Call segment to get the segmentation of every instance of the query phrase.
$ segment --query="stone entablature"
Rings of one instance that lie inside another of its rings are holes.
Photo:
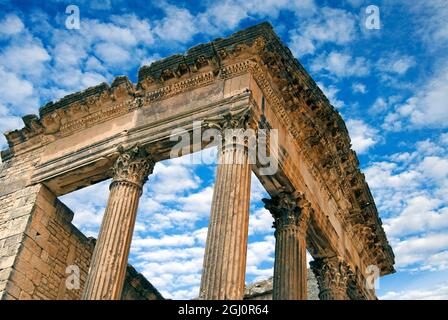
[[[176,55],[140,68],[137,85],[132,84],[126,77],[117,77],[111,85],[103,84],[68,96],[55,103],[48,103],[40,109],[39,116],[24,116],[25,128],[6,133],[9,149],[1,153],[6,166],[14,166],[32,153],[34,160],[26,162],[27,172],[21,179],[10,176],[6,178],[14,187],[9,191],[1,186],[0,191],[10,192],[24,187],[43,183],[58,196],[113,176],[113,164],[119,156],[118,146],[130,147],[138,142],[146,152],[152,153],[154,162],[169,158],[169,149],[173,144],[169,139],[173,129],[183,127],[192,130],[192,121],[210,119],[251,107],[251,123],[278,129],[280,133],[279,172],[271,177],[258,177],[273,198],[281,191],[291,192],[297,190],[303,193],[313,210],[306,233],[306,246],[315,258],[338,255],[344,258],[358,279],[363,279],[367,265],[378,265],[382,275],[393,272],[394,257],[383,230],[373,199],[359,165],[355,152],[350,149],[350,138],[341,117],[304,69],[281,42],[268,23],[264,23],[239,32],[225,39],[219,39],[192,48],[184,55]],[[258,167],[251,166],[256,174]]]

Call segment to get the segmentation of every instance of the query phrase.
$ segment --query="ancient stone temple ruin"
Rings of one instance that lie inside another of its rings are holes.
[[[309,75],[266,22],[221,39],[193,47],[183,55],[175,55],[143,67],[139,71],[137,84],[133,84],[125,77],[117,77],[110,85],[103,83],[40,107],[39,114],[23,116],[24,128],[5,133],[10,148],[1,152],[2,162],[0,169],[0,298],[8,299],[162,299],[157,290],[127,263],[142,186],[158,161],[168,159],[178,140],[171,137],[179,127],[192,135],[196,124],[200,123],[199,130],[251,129],[277,135],[277,145],[271,145],[267,136],[269,154],[279,166],[267,175],[265,163],[249,161],[247,138],[218,148],[218,163],[199,295],[199,299],[244,299],[251,171],[255,173],[271,197],[263,202],[272,215],[276,238],[274,272],[270,291],[272,299],[307,299],[307,251],[314,257],[310,267],[317,281],[320,299],[376,299],[375,289],[368,285],[372,270],[378,270],[378,276],[394,273],[394,256],[386,238],[375,204],[359,165],[343,120]],[[112,177],[109,198],[98,239],[87,238],[71,224],[73,213],[57,197]],[[80,289],[68,288],[66,268],[72,264],[80,268]],[[183,149],[185,155],[210,145],[201,140]]]

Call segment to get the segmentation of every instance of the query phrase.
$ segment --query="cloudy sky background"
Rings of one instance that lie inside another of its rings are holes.
[[[396,274],[381,278],[379,298],[400,299],[448,298],[448,55],[448,3],[444,0],[386,0],[373,2],[360,0],[330,1],[239,0],[191,2],[151,1],[12,1],[0,0],[0,132],[22,127],[21,115],[37,113],[40,105],[104,81],[110,83],[116,75],[127,75],[135,83],[138,67],[175,53],[184,52],[193,45],[227,35],[261,21],[270,21],[275,30],[309,72],[345,119],[367,180],[372,191],[388,237],[396,255]],[[186,158],[158,163],[147,184],[141,200],[130,260],[165,296],[176,299],[196,297],[198,291],[215,171],[215,165],[192,165]],[[274,241],[271,216],[262,208],[261,198],[267,195],[253,175],[247,282],[272,276]],[[75,224],[88,235],[96,236],[108,195],[107,181],[62,197],[63,201],[75,211]],[[80,30],[69,30],[65,27],[66,7],[71,4],[79,5],[81,17]],[[365,28],[366,7],[373,4],[380,8],[381,27],[378,31]],[[0,137],[0,148],[6,148],[5,139]]]

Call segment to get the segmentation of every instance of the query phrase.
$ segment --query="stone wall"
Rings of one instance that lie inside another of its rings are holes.
[[[245,300],[272,300],[273,282],[273,278],[271,278],[251,283],[246,286],[244,297]],[[307,271],[307,300],[319,300],[318,296],[319,292],[317,281],[312,271],[309,268]]]
[[[73,300],[80,299],[94,247],[94,240],[83,235],[71,222],[73,218],[73,212],[61,202],[43,185],[37,185],[0,197],[0,222],[0,299],[68,299]],[[133,268],[129,266],[123,292],[123,299],[164,299],[157,291],[142,275],[137,273]],[[80,289],[67,289],[66,280],[72,273],[66,267],[76,265],[79,269]]]
[[[26,152],[12,156],[11,151],[0,151],[0,170],[0,298],[7,296],[5,292],[10,277],[13,270],[13,266],[20,249],[26,230],[29,224],[29,219],[33,210],[40,187],[38,186],[29,186],[29,183],[34,165],[39,158],[42,149],[34,149],[30,152]]]

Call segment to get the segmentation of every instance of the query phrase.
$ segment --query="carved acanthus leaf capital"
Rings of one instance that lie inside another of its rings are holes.
[[[306,232],[309,219],[312,209],[310,203],[305,198],[304,194],[297,192],[285,192],[283,191],[271,199],[261,199],[265,204],[265,208],[270,211],[274,219],[274,226],[277,231],[285,228],[289,226],[297,226],[300,231]]]
[[[224,115],[210,118],[204,120],[206,127],[210,128],[214,128],[223,131],[229,129],[246,129],[250,121],[250,116],[253,109],[249,106],[239,110],[234,111],[230,111]]]
[[[129,182],[135,184],[141,188],[147,179],[148,175],[152,173],[155,163],[146,150],[138,145],[136,145],[128,149],[124,149],[121,145],[118,149],[119,155],[112,169],[113,173],[113,183],[120,182]]]
[[[347,288],[349,279],[352,274],[349,265],[340,257],[336,256],[332,257],[317,258],[310,262],[310,266],[316,277],[320,291],[320,295],[329,296],[333,299],[347,299]]]

